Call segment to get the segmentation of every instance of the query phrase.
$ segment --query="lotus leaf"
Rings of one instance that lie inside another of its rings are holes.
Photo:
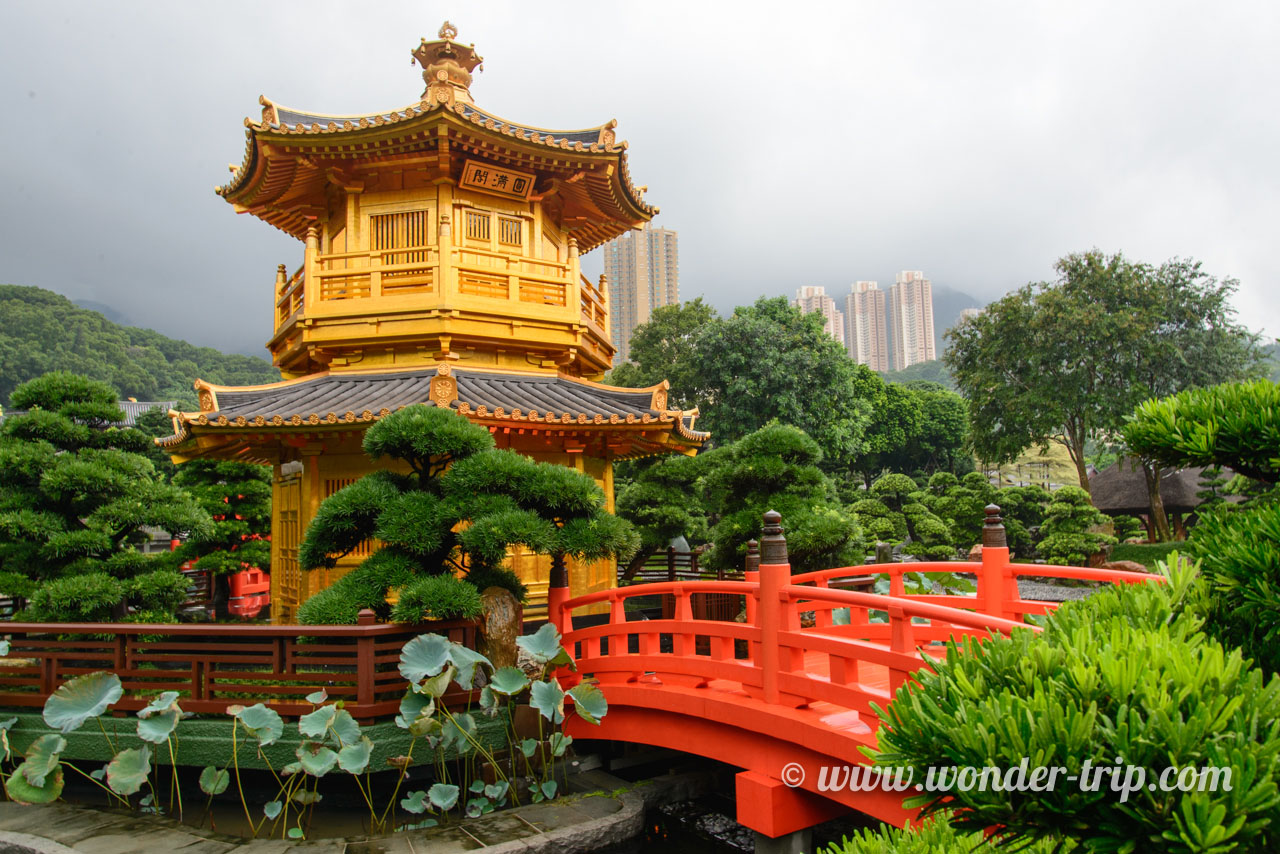
[[[443,637],[435,634],[425,634],[410,640],[402,649],[399,668],[401,675],[410,682],[416,684],[429,677],[438,674],[450,660],[450,641]]]
[[[362,736],[360,726],[349,712],[343,709],[338,709],[329,728],[339,740],[343,746],[358,744]]]
[[[294,792],[292,796],[293,800],[306,805],[317,803],[321,800],[323,796],[313,791],[305,789],[301,789]]]
[[[558,725],[564,720],[564,699],[565,695],[558,683],[553,680],[548,682],[534,682],[531,692],[530,705],[539,712],[553,724]]]
[[[483,655],[460,644],[452,643],[450,650],[450,657],[457,670],[456,679],[461,688],[471,691],[478,667],[483,664],[492,672],[493,666],[489,659]]]
[[[107,765],[107,781],[110,788],[118,794],[126,796],[136,793],[146,781],[151,770],[150,761],[150,748],[145,746],[140,748],[131,748],[120,751]]]
[[[263,812],[267,819],[274,820],[281,814],[283,807],[283,803],[277,799],[263,804]]]
[[[458,786],[450,784],[436,783],[429,788],[428,796],[432,805],[441,810],[451,809],[458,801],[460,790]]]
[[[457,672],[454,666],[451,662],[437,675],[428,678],[416,689],[421,693],[433,698],[439,698],[447,691]]]
[[[454,745],[460,754],[467,754],[472,748],[472,741],[468,737],[474,738],[477,728],[473,717],[467,713],[458,713],[445,721],[442,727],[442,737],[445,748]]]
[[[408,728],[411,735],[415,737],[421,737],[425,736],[433,739],[437,737],[442,730],[441,722],[436,718],[423,715],[416,719]]]
[[[498,781],[498,782],[484,786],[483,791],[484,795],[492,800],[496,803],[501,802],[505,797],[509,788],[509,784],[505,781]]]
[[[157,713],[178,709],[179,692],[175,691],[166,691],[151,700],[148,705],[138,712],[138,717],[145,719]]]
[[[520,744],[520,752],[527,758],[532,757],[536,751],[538,746],[538,740],[531,738],[523,740]]]
[[[10,651],[10,641],[4,640],[0,642],[0,657],[7,656]]]
[[[50,803],[58,798],[62,792],[64,783],[63,772],[60,766],[45,774],[43,785],[37,786],[31,784],[25,773],[25,761],[5,780],[5,790],[11,800],[17,803],[26,805]]]
[[[7,761],[11,758],[11,749],[8,737],[8,732],[17,721],[17,717],[15,716],[0,722],[0,745],[3,749],[3,759]]]
[[[484,792],[485,783],[482,778],[475,778],[467,789],[474,794],[480,794]]]
[[[573,742],[573,738],[560,732],[556,732],[551,735],[550,744],[552,752],[555,757],[562,757],[570,744]]]
[[[508,696],[513,696],[524,690],[529,684],[529,679],[523,671],[515,667],[504,667],[497,670],[492,677],[489,686],[494,692]]]
[[[338,765],[342,770],[352,774],[359,774],[365,771],[369,762],[373,747],[373,742],[367,737],[362,737],[359,741],[345,745],[338,753]]]
[[[547,799],[552,799],[555,797],[557,789],[557,781],[553,780],[549,780],[542,783],[539,787],[541,794]]]
[[[516,639],[517,645],[528,653],[535,662],[544,667],[548,665],[555,666],[574,666],[567,652],[561,645],[561,635],[552,623],[545,623],[538,631],[531,635],[520,636]]]
[[[302,765],[298,762],[291,762],[282,767],[280,771],[281,776],[284,777],[292,776],[302,771]]]
[[[396,719],[396,725],[403,729],[408,729],[417,719],[423,715],[431,716],[435,710],[434,699],[412,690],[406,693],[400,704],[400,714]]]
[[[204,793],[212,796],[220,794],[227,789],[230,781],[230,773],[224,769],[218,769],[213,766],[207,766],[202,771],[199,778],[199,786]]]
[[[175,708],[163,712],[151,715],[145,718],[140,717],[137,723],[137,735],[143,740],[150,743],[159,744],[164,743],[173,732],[181,716],[181,712]]]
[[[588,683],[582,683],[568,690],[568,694],[573,700],[575,709],[578,715],[589,723],[599,725],[600,719],[604,717],[608,710],[607,702],[602,691],[596,685]]]
[[[64,734],[76,730],[89,719],[100,716],[112,704],[119,700],[123,692],[119,677],[112,673],[98,672],[76,677],[62,684],[46,700],[43,711],[43,719],[48,726],[59,729]]]
[[[412,814],[422,814],[427,808],[426,800],[427,792],[419,790],[410,793],[399,802],[402,809]]]
[[[304,831],[299,827],[290,827],[287,832],[287,836],[292,839],[302,839],[304,836]]]
[[[481,796],[468,800],[465,807],[465,813],[468,818],[475,818],[493,810],[493,804],[486,798]]]
[[[228,709],[233,715],[258,742],[260,746],[268,746],[276,742],[283,733],[283,721],[278,713],[263,704],[259,703],[249,707],[232,707]],[[237,712],[232,712],[232,708],[238,708]]]
[[[328,697],[326,689],[322,688],[319,690],[305,696],[306,701],[314,705],[320,705],[326,702]]]
[[[320,738],[324,737],[338,710],[333,705],[327,705],[319,708],[310,713],[300,716],[298,724],[299,731],[302,735],[312,738]]]
[[[307,774],[317,777],[322,777],[332,770],[338,759],[338,754],[328,747],[321,744],[308,742],[298,747],[295,753],[303,769]]]
[[[32,786],[41,787],[45,784],[45,776],[59,765],[59,754],[66,749],[67,743],[60,735],[46,734],[33,742],[28,748],[23,766],[25,777]]]

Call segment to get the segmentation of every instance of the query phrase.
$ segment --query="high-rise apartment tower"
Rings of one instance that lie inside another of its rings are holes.
[[[894,370],[900,370],[913,364],[936,359],[931,281],[920,271],[903,271],[896,276],[896,283],[889,289],[888,312],[891,351]]]
[[[857,281],[852,286],[851,292],[845,299],[846,346],[850,357],[857,363],[866,365],[876,371],[885,372],[891,370],[886,325],[885,292],[878,289],[876,281]]]
[[[603,267],[608,283],[612,343],[616,350],[614,364],[629,360],[630,336],[638,325],[648,322],[654,308],[679,303],[678,280],[678,237],[676,231],[646,224],[643,229],[632,231],[603,245]]]
[[[839,310],[834,299],[826,294],[824,287],[809,287],[797,288],[797,297],[793,303],[804,313],[818,313],[824,316],[824,331],[839,342],[843,347],[845,343],[845,318],[843,312]]]

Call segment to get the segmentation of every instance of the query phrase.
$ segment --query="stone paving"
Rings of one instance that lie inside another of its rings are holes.
[[[646,803],[641,795],[625,791],[614,794],[579,794],[549,802],[510,809],[444,827],[398,833],[386,836],[306,841],[270,840],[243,840],[184,825],[168,819],[141,816],[62,803],[39,806],[22,806],[9,802],[0,803],[0,854],[135,854],[139,852],[173,852],[177,854],[419,854],[451,854],[482,849],[491,853],[588,852],[633,837],[640,829]],[[602,774],[597,783],[623,782]]]

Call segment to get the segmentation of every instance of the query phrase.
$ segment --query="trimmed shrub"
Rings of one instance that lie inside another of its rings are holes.
[[[414,623],[436,620],[467,619],[478,617],[483,613],[480,591],[473,585],[449,575],[439,575],[422,578],[401,589],[399,600],[390,613],[393,622]]]
[[[123,584],[117,579],[104,573],[89,573],[81,575],[60,577],[46,582],[31,594],[28,610],[23,616],[39,622],[110,622],[113,618],[113,613],[124,597],[125,592]]]
[[[352,592],[335,584],[315,594],[302,603],[297,612],[298,623],[306,625],[357,625],[359,612],[363,607]]]
[[[1016,632],[1012,637],[950,644],[946,658],[917,673],[918,687],[902,688],[882,716],[877,764],[912,766],[917,779],[926,779],[929,767],[1017,768],[1026,756],[1034,766],[1062,766],[1078,776],[1088,761],[1095,775],[1119,762],[1145,769],[1146,781],[1154,783],[1166,768],[1231,768],[1230,790],[1152,791],[1144,785],[1123,801],[1106,776],[1093,792],[1059,782],[1052,791],[1026,792],[951,788],[921,796],[926,812],[954,809],[952,824],[970,832],[998,826],[1013,844],[1067,837],[1091,851],[1270,852],[1280,843],[1280,682],[1247,665],[1238,650],[1229,651],[1200,631],[1196,615],[1207,586],[1197,578],[1198,567],[1165,567],[1169,585],[1147,584],[1102,590],[1086,601],[1067,603],[1045,620],[1043,633]]]
[[[1266,502],[1243,509],[1224,508],[1205,514],[1192,532],[1191,547],[1204,564],[1206,574],[1214,589],[1215,599],[1206,609],[1207,627],[1211,634],[1228,644],[1237,645],[1268,673],[1275,673],[1280,666],[1280,568],[1280,503]]]
[[[1065,486],[1055,492],[1046,512],[1042,532],[1045,536],[1038,545],[1039,554],[1051,564],[1086,566],[1090,557],[1107,545],[1113,545],[1116,539],[1105,534],[1090,532],[1090,528],[1106,523],[1106,517],[1092,505],[1089,494],[1079,487]]]
[[[470,570],[464,579],[482,593],[490,587],[498,587],[509,590],[519,603],[525,603],[527,595],[527,588],[513,571],[500,567],[477,567]]]
[[[903,829],[890,827],[877,831],[866,829],[844,838],[841,843],[831,845],[824,849],[818,849],[818,854],[975,854],[981,852],[994,851],[983,832],[961,832],[947,823],[947,817],[944,812],[913,828]],[[1075,846],[1067,841],[1060,847],[1053,841],[1044,841],[1018,850],[1024,854],[1056,854],[1073,850]]]
[[[138,611],[162,613],[171,621],[175,612],[187,599],[190,582],[182,573],[171,570],[161,570],[134,577],[123,582],[123,590],[131,605]]]

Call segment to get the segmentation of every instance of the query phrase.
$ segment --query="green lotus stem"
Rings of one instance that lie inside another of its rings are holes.
[[[395,818],[394,811],[395,806],[397,803],[397,797],[403,781],[407,776],[408,769],[412,762],[412,754],[418,737],[413,735],[406,756],[406,761],[399,774],[388,805],[379,820],[379,824],[385,826],[388,811],[392,814],[393,823]]]
[[[130,802],[92,776],[84,772],[74,765],[68,762],[59,762],[62,766],[72,769],[82,776],[102,789],[110,796],[121,802],[126,807],[132,808]]]
[[[178,774],[176,766],[176,747],[174,738],[171,734],[167,740],[171,761],[170,811],[172,812],[173,799],[175,792],[177,797],[179,821],[181,821],[184,814],[184,809],[182,801],[181,787],[178,784]]]
[[[501,769],[490,753],[473,737],[467,732],[457,725],[454,718],[447,708],[441,707],[441,710],[455,727],[460,732],[466,737],[467,741],[473,745],[477,752],[487,757],[490,763],[494,768],[497,775],[510,786],[510,781]]]
[[[110,737],[103,726],[100,717],[96,717],[95,721],[107,742],[109,747],[111,750],[113,755],[118,752],[116,749],[115,744]]]
[[[238,742],[237,738],[238,726],[233,723],[233,751],[232,760],[234,767],[238,791],[247,822],[250,828],[254,828],[254,823],[252,818],[249,813],[243,790],[238,763]]]

